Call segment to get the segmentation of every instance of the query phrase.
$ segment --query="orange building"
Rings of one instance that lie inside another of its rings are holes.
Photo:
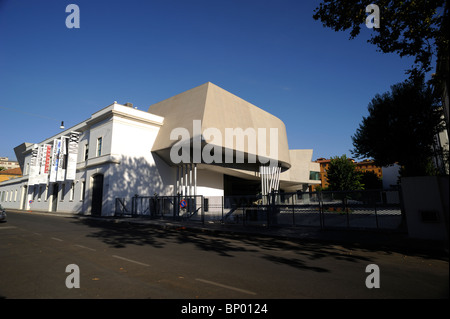
[[[328,186],[328,184],[326,176],[326,170],[328,169],[330,161],[331,161],[330,159],[320,158],[318,158],[315,162],[319,163],[320,165],[320,176],[322,190]],[[315,190],[315,189],[316,188],[312,189]]]
[[[22,176],[22,172],[19,166],[18,168],[14,168],[0,171],[0,182],[11,179],[20,177]]]
[[[356,161],[350,158],[348,159],[353,162],[356,166],[356,170],[361,172],[370,171],[374,172],[377,176],[377,177],[381,179],[382,177],[382,168],[378,166],[375,165],[373,160],[369,160],[367,159],[360,162],[356,162]],[[328,187],[328,185],[326,171],[328,169],[331,159],[319,158],[314,162],[319,163],[320,163],[320,171],[321,187],[324,188]]]
[[[382,168],[378,166],[375,165],[373,160],[369,160],[367,159],[360,162],[355,162],[356,166],[356,170],[363,172],[367,171],[371,171],[374,172],[377,176],[377,177],[381,179],[383,177],[382,172]]]

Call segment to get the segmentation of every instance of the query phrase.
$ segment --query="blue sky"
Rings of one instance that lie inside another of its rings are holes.
[[[37,143],[59,132],[60,121],[69,127],[89,118],[91,114],[115,101],[122,103],[130,102],[142,110],[147,110],[150,105],[209,81],[280,118],[286,125],[290,149],[314,149],[313,158],[350,155],[351,139],[363,117],[367,114],[367,105],[376,94],[389,91],[390,86],[406,79],[405,71],[413,60],[377,52],[376,47],[365,42],[373,30],[363,27],[361,36],[349,41],[349,32],[334,32],[312,18],[314,8],[318,6],[319,1],[213,0],[110,1],[96,0],[0,0],[0,155],[15,159],[13,148],[24,142]],[[80,29],[66,28],[66,6],[73,3],[80,7]]]

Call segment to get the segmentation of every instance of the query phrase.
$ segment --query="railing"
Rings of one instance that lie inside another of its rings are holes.
[[[203,196],[150,196],[135,196],[129,199],[123,198],[116,198],[115,202],[115,216],[122,217],[137,217],[160,218],[172,218],[182,220],[203,220]]]
[[[116,216],[124,216],[173,219],[189,222],[198,222],[212,224],[253,226],[272,227],[313,226],[323,228],[360,228],[383,229],[397,229],[402,221],[401,205],[398,191],[366,191],[326,192],[273,193],[266,196],[146,196],[135,196],[130,199],[116,198]]]
[[[402,215],[399,195],[398,191],[353,191],[349,192],[332,192],[304,193],[297,195],[297,198],[286,198],[287,204],[279,205],[280,210],[280,214],[277,220],[278,224],[300,226],[318,226],[322,228],[361,228],[384,229],[397,229],[402,221]]]

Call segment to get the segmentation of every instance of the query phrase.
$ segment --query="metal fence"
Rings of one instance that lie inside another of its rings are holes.
[[[204,224],[217,224],[270,227],[277,226],[281,227],[298,226],[314,226],[322,228],[348,228],[397,229],[402,220],[401,203],[398,191],[362,191],[340,192],[323,192],[272,193],[266,196],[182,196],[137,196],[130,198],[116,198],[116,216],[126,216],[171,219],[180,220],[188,222],[200,222]]]
[[[115,216],[122,217],[128,216],[133,217],[163,218],[183,220],[204,221],[203,206],[204,196],[191,196],[187,197],[175,196],[135,196],[131,198],[115,198]]]
[[[350,192],[326,192],[294,194],[290,194],[280,199],[279,212],[277,220],[278,224],[284,225],[305,226],[318,226],[322,228],[362,228],[385,229],[397,229],[402,221],[401,205],[398,191],[354,191]]]

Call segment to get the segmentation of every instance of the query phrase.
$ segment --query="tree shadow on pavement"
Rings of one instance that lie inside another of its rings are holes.
[[[133,225],[129,225],[125,223],[115,223],[108,221],[101,221],[89,219],[84,219],[80,220],[77,220],[76,223],[82,223],[96,230],[86,236],[88,237],[98,239],[113,248],[125,248],[130,245],[135,245],[140,246],[149,245],[156,248],[163,248],[165,244],[165,240],[172,234],[157,229],[149,230],[149,229]]]
[[[153,225],[118,223],[111,221],[95,220],[87,218],[74,221],[92,227],[93,231],[86,236],[95,238],[113,248],[125,248],[131,245],[143,246],[148,245],[155,248],[164,249],[168,244],[185,245],[193,245],[200,250],[217,254],[222,257],[236,257],[240,253],[259,253],[264,260],[279,264],[284,264],[298,269],[319,272],[329,272],[326,268],[308,263],[324,259],[333,259],[341,261],[371,263],[371,258],[354,251],[350,248],[337,245],[303,241],[298,241],[254,235],[248,235],[225,233],[218,234],[188,230],[184,227],[174,228],[160,228]],[[284,252],[289,252],[290,257],[285,257]],[[292,258],[292,254],[298,257]]]

